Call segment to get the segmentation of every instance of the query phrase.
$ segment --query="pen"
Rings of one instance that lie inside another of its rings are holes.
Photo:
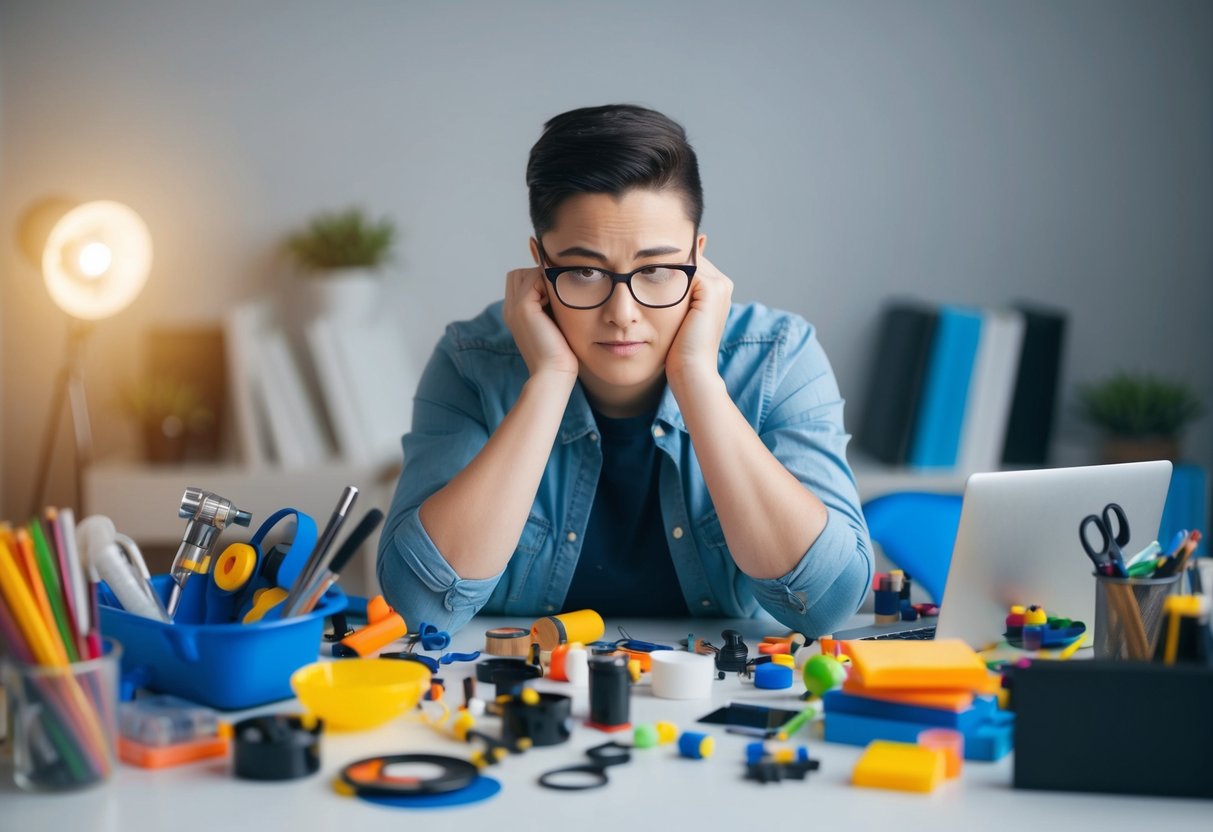
[[[816,707],[811,706],[806,708],[792,718],[779,729],[777,736],[779,740],[785,741],[818,714]]]
[[[1176,532],[1169,546],[1166,551],[1166,555],[1168,558],[1177,556],[1179,550],[1186,540],[1189,533],[1185,528]]]
[[[366,514],[340,547],[313,590],[302,603],[297,614],[304,615],[312,610],[328,590],[338,579],[341,572],[352,557],[381,523],[384,517],[383,512],[375,507]]]
[[[357,499],[358,489],[353,486],[345,486],[336,506],[312,553],[295,583],[291,588],[283,604],[281,618],[289,618],[299,614],[300,607],[332,559],[330,552],[335,538],[342,526],[349,511]]]
[[[1161,547],[1158,541],[1152,541],[1148,546],[1128,560],[1125,564],[1126,569],[1130,570],[1136,565],[1144,562],[1148,560],[1155,560],[1161,553]]]
[[[1163,557],[1157,559],[1134,564],[1127,569],[1128,577],[1135,578],[1151,577],[1159,566],[1166,561]]]
[[[1192,530],[1175,554],[1162,564],[1155,574],[1155,577],[1169,577],[1183,572],[1187,565],[1188,561],[1202,537],[1202,533],[1198,530]]]

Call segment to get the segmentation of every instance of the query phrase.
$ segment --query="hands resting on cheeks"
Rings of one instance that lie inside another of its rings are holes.
[[[547,308],[552,299],[548,282],[541,268],[532,267],[513,270],[507,274],[503,315],[531,375],[554,374],[567,376],[571,385],[578,372],[579,362]],[[688,296],[687,311],[665,359],[666,379],[692,380],[716,375],[720,340],[730,307],[733,283],[705,257],[701,256]]]

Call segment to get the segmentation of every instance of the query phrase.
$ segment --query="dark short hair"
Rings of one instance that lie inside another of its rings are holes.
[[[634,188],[678,191],[685,200],[687,215],[698,230],[703,210],[703,195],[696,156],[681,125],[659,112],[635,105],[617,104],[575,109],[556,116],[545,124],[543,133],[531,150],[526,171],[531,221],[538,237],[552,228],[558,207],[567,199],[581,193],[603,193],[617,197]]]

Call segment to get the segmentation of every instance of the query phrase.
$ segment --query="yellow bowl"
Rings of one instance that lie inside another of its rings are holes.
[[[397,717],[416,706],[430,684],[431,672],[418,662],[371,658],[317,662],[299,669],[291,677],[292,689],[307,710],[324,720],[327,727],[337,730],[359,730],[374,727]]]

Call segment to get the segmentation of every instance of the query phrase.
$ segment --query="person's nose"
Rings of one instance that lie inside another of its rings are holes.
[[[632,294],[628,286],[622,283],[616,283],[613,287],[612,293],[602,308],[605,319],[608,324],[622,328],[638,322],[640,306]]]

